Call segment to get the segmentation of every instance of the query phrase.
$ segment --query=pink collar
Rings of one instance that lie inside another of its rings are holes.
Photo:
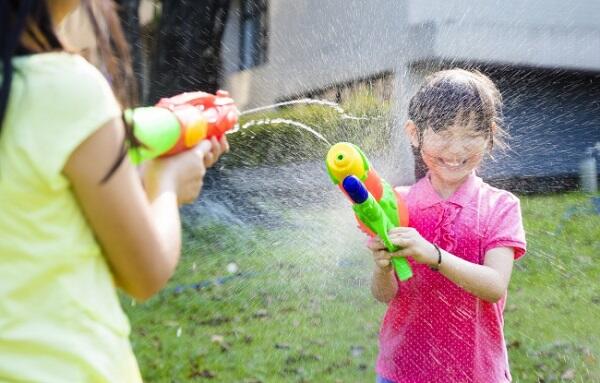
[[[473,171],[463,183],[449,198],[445,200],[440,197],[433,187],[429,178],[429,171],[426,176],[419,180],[412,191],[418,195],[416,197],[418,208],[425,209],[440,203],[449,202],[457,205],[463,207],[468,204],[475,195],[482,181]]]

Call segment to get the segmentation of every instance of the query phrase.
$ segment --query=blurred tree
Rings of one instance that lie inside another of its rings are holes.
[[[117,0],[118,7],[118,11],[121,22],[126,38],[131,50],[132,63],[134,72],[136,76],[137,84],[140,95],[143,95],[142,82],[143,51],[140,30],[139,8],[141,0]]]
[[[218,89],[221,75],[221,43],[230,6],[230,0],[161,0],[162,8],[157,28],[154,32],[149,63],[150,67],[148,84],[149,89],[143,90],[142,94],[148,94],[146,103],[155,103],[160,97],[169,96],[186,91],[199,90],[214,92]],[[135,71],[141,84],[142,54],[138,11],[141,0],[117,0],[126,35],[131,45]]]

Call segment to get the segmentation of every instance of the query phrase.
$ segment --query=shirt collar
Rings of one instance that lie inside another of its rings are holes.
[[[427,175],[417,182],[415,190],[417,197],[418,205],[421,209],[425,209],[440,203],[449,202],[462,207],[466,206],[471,200],[477,191],[481,180],[473,171],[459,187],[449,198],[445,200],[440,197],[433,187],[429,178],[429,171]]]

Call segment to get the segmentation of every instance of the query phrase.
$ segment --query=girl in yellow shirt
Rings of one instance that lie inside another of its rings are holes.
[[[55,31],[62,19],[79,4],[77,0],[7,0],[0,3],[0,51],[1,55],[0,94],[0,381],[55,382],[140,382],[141,378],[129,341],[129,324],[119,304],[116,292],[117,285],[136,299],[144,300],[156,293],[170,278],[179,260],[181,231],[178,205],[195,200],[200,191],[206,167],[211,166],[228,147],[227,140],[204,142],[194,149],[169,158],[149,161],[142,177],[125,157],[124,143],[131,130],[122,123],[122,107],[132,106],[133,82],[125,45],[111,1],[83,1],[94,11],[93,24],[111,27],[110,37],[102,35],[103,28],[98,28],[98,38],[106,69],[114,90],[99,71],[78,55],[66,52]]]

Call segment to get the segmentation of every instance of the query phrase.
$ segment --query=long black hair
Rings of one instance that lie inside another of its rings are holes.
[[[10,94],[13,74],[12,58],[17,56],[56,51],[66,50],[55,31],[48,8],[46,0],[0,0],[0,49],[2,72],[0,91],[0,135],[7,108]],[[123,108],[132,107],[137,103],[137,90],[128,47],[112,0],[82,0],[82,4],[88,15],[96,36],[98,47],[98,52],[101,62],[101,69],[109,79],[116,96]],[[126,155],[126,144],[124,143],[119,157],[102,181],[106,181],[119,166]],[[131,126],[125,122],[127,142],[135,145],[137,141],[133,137]],[[22,43],[22,38],[26,34],[35,44],[35,48],[29,48]]]
[[[7,106],[11,88],[13,72],[12,60],[13,56],[35,53],[20,43],[23,33],[28,33],[40,48],[47,51],[54,50],[62,50],[63,47],[55,33],[45,1],[23,0],[0,0],[0,51],[2,63],[2,83],[0,89],[0,130],[3,122]],[[45,41],[41,41],[38,34],[32,33],[31,28],[32,24],[37,26]]]

